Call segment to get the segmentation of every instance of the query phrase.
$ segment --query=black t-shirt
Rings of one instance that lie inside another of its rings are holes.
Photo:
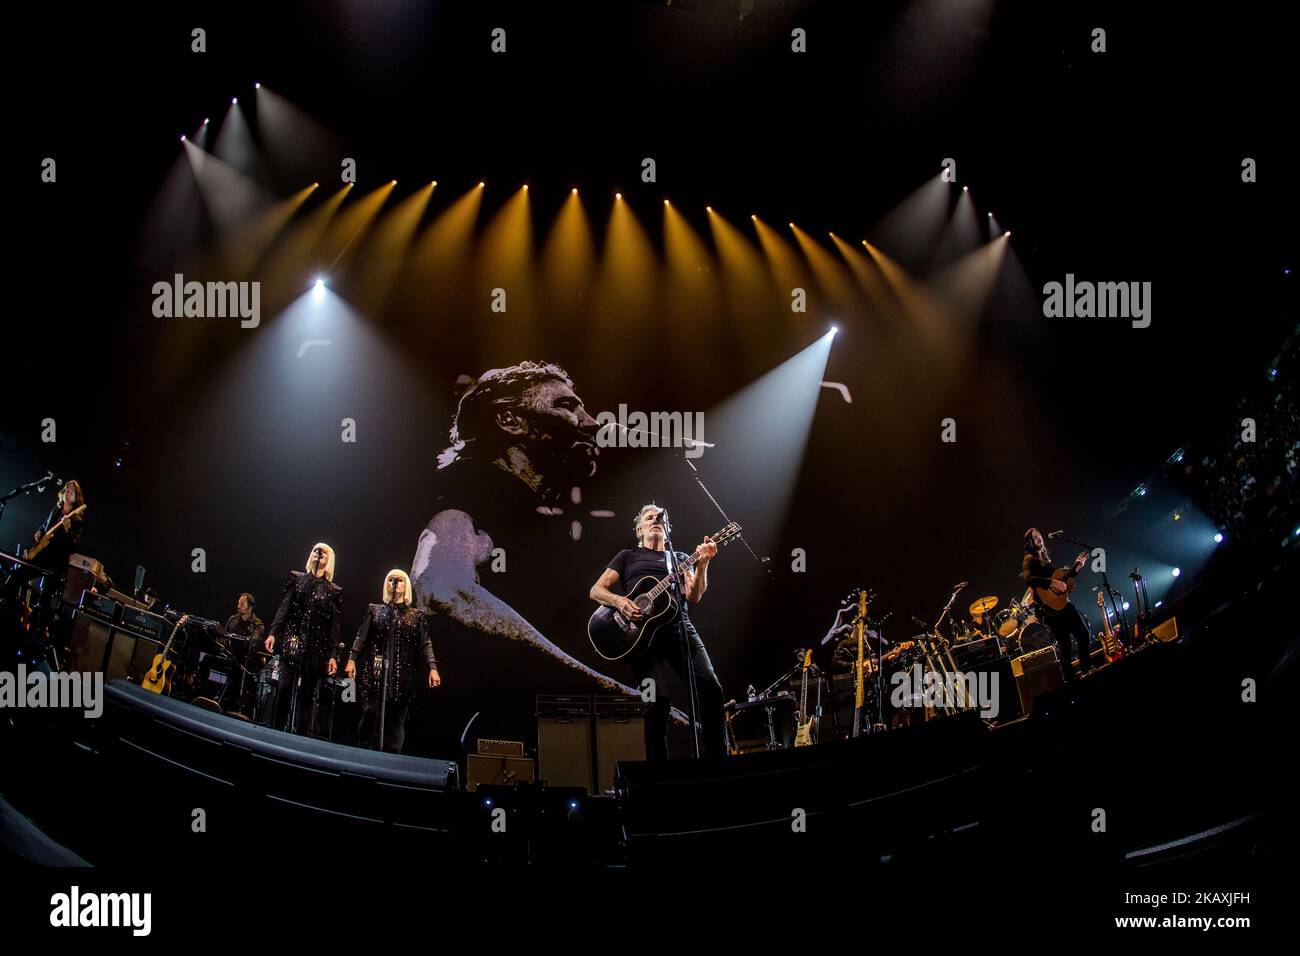
[[[665,552],[640,546],[620,551],[608,564],[608,568],[618,573],[619,577],[618,585],[624,595],[644,576],[651,575],[658,581],[668,574]],[[675,552],[678,563],[688,559],[691,555],[681,552]],[[689,602],[684,602],[684,610],[689,617]]]

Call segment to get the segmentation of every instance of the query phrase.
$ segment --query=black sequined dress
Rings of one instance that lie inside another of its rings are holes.
[[[382,679],[382,658],[390,653],[388,706],[401,707],[411,700],[416,689],[427,686],[428,672],[437,666],[430,634],[430,612],[401,604],[370,604],[352,647],[349,657],[357,666],[356,678],[363,706],[378,706]]]
[[[341,618],[341,588],[324,578],[296,571],[291,573],[284,590],[284,596],[268,633],[275,638],[274,652],[297,664],[300,674],[321,675],[340,640]]]

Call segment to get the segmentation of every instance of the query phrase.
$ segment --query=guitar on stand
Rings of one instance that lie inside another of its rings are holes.
[[[813,742],[815,717],[809,714],[807,703],[808,693],[808,676],[812,658],[812,648],[805,651],[802,667],[800,708],[796,716],[796,733],[794,743],[794,747],[810,746]]]
[[[857,738],[861,731],[861,715],[865,700],[865,675],[867,666],[866,655],[866,627],[868,612],[869,593],[865,590],[860,590],[858,597],[858,613],[854,623],[857,640],[857,653],[854,669],[855,680],[854,705],[851,736]]]
[[[180,628],[189,620],[189,615],[182,615],[177,622],[162,651],[154,657],[152,665],[141,679],[141,687],[153,693],[170,695],[172,688],[172,671],[174,664],[169,658],[174,639]]]
[[[1112,663],[1123,657],[1126,653],[1120,644],[1109,620],[1110,613],[1106,605],[1103,588],[1098,587],[1097,592],[1097,601],[1102,621],[1102,633],[1100,639],[1106,663]]]

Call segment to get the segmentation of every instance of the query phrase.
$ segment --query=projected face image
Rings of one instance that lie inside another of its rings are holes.
[[[575,477],[588,478],[595,474],[599,452],[595,442],[597,423],[587,412],[581,399],[567,383],[557,380],[549,380],[533,386],[526,391],[521,400],[521,410],[528,423],[528,438],[546,449],[546,455],[559,463]]]

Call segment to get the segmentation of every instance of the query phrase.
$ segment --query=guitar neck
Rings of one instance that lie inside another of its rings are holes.
[[[699,558],[699,554],[692,554],[690,557],[677,563],[675,570],[657,583],[653,588],[646,592],[646,596],[653,600],[669,588],[673,579],[691,568],[697,563]]]

